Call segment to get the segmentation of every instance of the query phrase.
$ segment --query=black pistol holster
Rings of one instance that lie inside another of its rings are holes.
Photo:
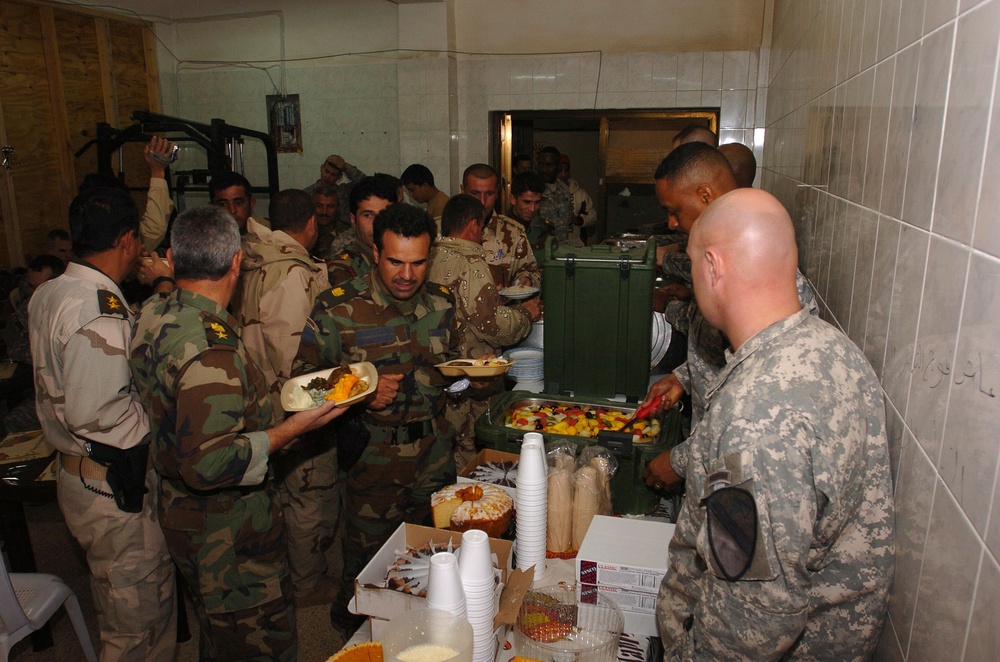
[[[110,487],[118,508],[124,512],[135,513],[141,512],[144,495],[148,492],[145,483],[149,444],[143,444],[124,450],[92,441],[87,443],[88,452],[91,459],[107,468],[106,480]]]

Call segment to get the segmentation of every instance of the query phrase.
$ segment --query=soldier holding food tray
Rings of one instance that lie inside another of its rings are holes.
[[[344,513],[345,574],[340,594],[330,613],[335,627],[348,637],[359,622],[347,609],[355,577],[400,523],[430,521],[429,494],[454,481],[455,471],[450,438],[440,430],[437,419],[443,408],[447,379],[433,366],[458,356],[459,333],[453,295],[448,288],[426,280],[430,248],[437,231],[433,220],[422,210],[400,202],[384,208],[374,220],[373,240],[374,269],[367,275],[339,284],[320,296],[303,332],[296,368],[298,373],[366,361],[376,365],[379,377],[375,391],[337,429],[341,468],[346,474]]]
[[[240,337],[241,326],[225,310],[238,284],[242,255],[239,228],[227,211],[217,207],[198,207],[182,213],[173,224],[169,256],[177,286],[173,292],[150,299],[140,312],[133,336],[130,366],[140,398],[147,408],[150,423],[152,464],[161,478],[158,500],[159,520],[171,555],[193,592],[203,632],[201,659],[296,659],[295,626],[285,532],[277,490],[270,476],[269,457],[295,438],[332,420],[346,410],[332,403],[290,416],[277,425],[266,379]]]

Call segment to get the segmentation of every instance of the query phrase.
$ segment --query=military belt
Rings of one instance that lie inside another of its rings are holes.
[[[60,453],[61,468],[68,473],[74,476],[95,480],[106,481],[107,473],[107,468],[85,456],[75,455]]]
[[[392,427],[379,426],[365,423],[371,435],[371,442],[392,445],[397,445],[414,442],[433,434],[433,425],[431,420],[425,420]]]

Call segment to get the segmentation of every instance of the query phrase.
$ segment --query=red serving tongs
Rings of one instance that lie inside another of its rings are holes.
[[[619,431],[624,432],[637,421],[644,419],[660,404],[664,396],[661,394],[648,404],[637,409],[636,410],[632,418],[627,421]]]

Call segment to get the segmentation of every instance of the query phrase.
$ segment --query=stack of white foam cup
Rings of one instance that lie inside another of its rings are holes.
[[[542,435],[538,433],[526,433],[521,447],[516,492],[516,552],[518,568],[525,569],[534,566],[534,578],[536,582],[544,576],[546,569],[545,563],[547,514],[547,466]]]
[[[496,584],[492,554],[487,534],[480,530],[470,530],[463,533],[459,557],[459,572],[466,599],[467,618],[473,629],[473,662],[492,662],[496,653],[493,623],[496,608],[495,597]]]
[[[426,603],[427,608],[446,611],[462,618],[466,618],[466,599],[461,578],[459,574],[458,561],[456,556],[449,552],[441,552],[431,556]]]

